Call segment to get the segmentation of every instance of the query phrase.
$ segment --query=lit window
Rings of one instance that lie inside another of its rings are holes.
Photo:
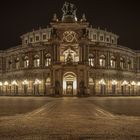
[[[89,66],[92,66],[93,68],[94,64],[94,58],[92,54],[90,54],[89,57],[88,61],[89,59]]]
[[[110,64],[111,68],[115,68],[116,64],[116,61],[114,56],[112,56],[110,62]]]
[[[37,54],[34,58],[34,67],[39,67],[40,65],[40,60],[38,55]]]
[[[19,64],[19,59],[18,57],[15,61],[16,69],[19,69],[20,63]]]
[[[101,67],[105,67],[105,56],[103,55],[101,55],[99,59],[99,64]]]
[[[29,60],[27,56],[24,58],[24,68],[28,68],[29,66]]]
[[[45,57],[45,66],[47,66],[51,65],[51,55],[49,54],[48,53]]]
[[[123,69],[124,69],[124,58],[120,58],[120,68]]]

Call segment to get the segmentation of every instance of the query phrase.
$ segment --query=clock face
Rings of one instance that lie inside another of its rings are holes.
[[[65,31],[63,34],[63,41],[71,43],[72,42],[77,41],[76,35],[78,35],[73,31]]]

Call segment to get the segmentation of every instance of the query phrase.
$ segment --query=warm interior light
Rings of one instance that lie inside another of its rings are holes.
[[[74,79],[73,84],[73,89],[77,90],[75,89],[77,89],[77,84],[76,79]]]
[[[0,82],[0,86],[4,85],[2,84],[4,83]]]
[[[133,80],[131,83],[132,86],[135,86],[136,84],[135,80],[134,82]]]
[[[21,83],[24,85],[28,85],[30,83],[26,80],[25,80]]]
[[[112,85],[117,85],[118,82],[116,80],[112,80]]]
[[[14,85],[18,85],[16,81],[14,79],[14,82],[13,80],[11,84]]]
[[[38,79],[36,79],[34,83],[34,85],[42,84],[40,83],[42,82]]]
[[[99,82],[100,85],[106,85],[104,78],[103,80],[102,78]]]
[[[94,85],[93,79],[91,78],[89,78],[89,85]]]
[[[140,82],[138,82],[137,85],[140,86]]]
[[[6,80],[4,83],[4,86],[10,85],[9,84]]]
[[[128,82],[124,80],[122,84],[122,86],[128,85]]]
[[[63,80],[63,93],[66,94],[66,90],[68,87],[67,83],[70,82],[72,83],[73,89],[73,94],[76,94],[77,88],[77,82],[76,75],[74,73],[70,72],[69,72],[65,74]]]
[[[48,78],[46,80],[46,85],[50,85],[51,84],[51,80],[52,79]]]

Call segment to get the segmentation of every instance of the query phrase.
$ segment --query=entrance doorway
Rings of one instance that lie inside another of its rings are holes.
[[[73,81],[67,81],[66,84],[66,94],[69,95],[73,95]]]
[[[63,79],[63,95],[76,95],[77,93],[77,79],[75,73],[71,72],[68,72],[64,74]]]

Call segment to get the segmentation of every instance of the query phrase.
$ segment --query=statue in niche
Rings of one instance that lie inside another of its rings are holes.
[[[73,59],[70,51],[70,49],[66,59],[67,63],[69,63],[69,64],[73,62]]]

